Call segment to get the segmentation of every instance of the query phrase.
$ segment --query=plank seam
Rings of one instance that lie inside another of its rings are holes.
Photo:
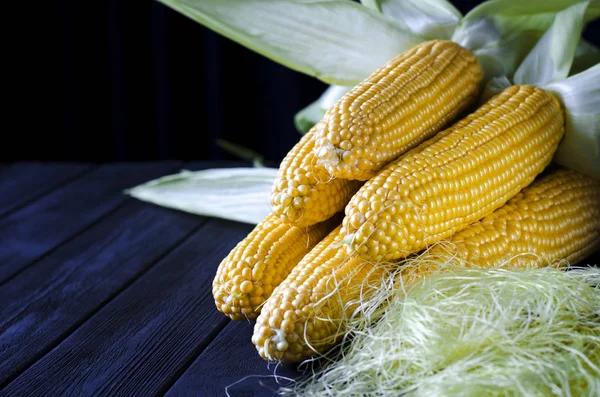
[[[74,174],[58,184],[51,187],[45,190],[40,192],[36,195],[3,213],[0,213],[0,219],[4,218],[28,206],[56,190],[63,187],[68,184],[73,182],[94,170],[99,167],[99,164],[89,164],[86,168]]]
[[[169,381],[157,391],[157,395],[165,396],[185,373],[189,368],[202,354],[206,349],[232,320],[223,317],[218,324],[196,348],[190,353],[190,358],[174,373]]]
[[[190,232],[177,241],[154,260],[144,269],[135,274],[132,279],[125,283],[103,301],[99,303],[95,309],[90,312],[88,316],[84,317],[67,329],[57,337],[56,342],[46,346],[34,357],[25,364],[22,369],[16,372],[5,380],[0,386],[0,391],[8,386],[37,362],[72,335],[77,330],[120,295],[124,292],[177,248],[187,240],[207,223],[207,218],[203,218],[198,225],[193,228]],[[126,203],[124,203],[118,206],[120,207]]]
[[[17,271],[3,279],[0,279],[0,287],[1,287],[12,280],[27,269],[50,255],[63,246],[83,233],[90,229],[125,205],[126,205],[129,200],[133,200],[133,198],[127,196],[121,192],[123,199],[123,201],[119,203],[114,207],[101,214],[98,218],[74,233],[73,235],[67,237],[58,244],[36,258],[20,267]],[[93,169],[99,168],[102,164],[98,164],[90,167],[90,171]],[[181,167],[187,163],[182,163],[177,167]],[[82,175],[87,174],[87,172],[83,172]],[[175,171],[167,171],[171,173]],[[176,169],[174,166],[172,169]]]
[[[71,241],[95,226],[106,218],[126,205],[128,200],[125,200],[103,214],[99,216],[100,217],[89,224],[53,247],[28,263],[24,265],[12,274],[0,281],[0,288],[18,276],[26,270],[40,261],[44,259]]]

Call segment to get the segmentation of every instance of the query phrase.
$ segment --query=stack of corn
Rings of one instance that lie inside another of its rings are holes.
[[[418,45],[390,61],[340,99],[283,160],[272,193],[273,212],[223,260],[212,287],[218,309],[235,320],[257,318],[252,341],[264,359],[295,362],[325,351],[339,341],[348,317],[360,314],[360,302],[377,291],[385,277],[409,256],[427,250],[425,258],[455,258],[466,265],[499,266],[508,262],[520,266],[546,266],[557,260],[578,261],[600,246],[600,186],[596,181],[572,171],[548,167],[564,133],[565,118],[559,102],[550,92],[528,85],[510,87],[474,111],[482,85],[483,72],[475,56],[454,42],[433,40]],[[422,259],[422,266],[408,266],[400,275],[406,282],[431,270],[433,260]],[[426,250],[443,239],[449,243]]]

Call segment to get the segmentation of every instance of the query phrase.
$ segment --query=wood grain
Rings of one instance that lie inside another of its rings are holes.
[[[0,208],[11,208],[0,222],[0,280],[6,280],[0,287],[0,396],[118,395],[223,396],[227,387],[231,396],[272,396],[279,386],[273,374],[297,379],[300,375],[295,366],[277,367],[260,359],[250,340],[253,325],[246,322],[231,322],[215,310],[211,294],[211,284],[217,264],[253,227],[249,225],[214,219],[210,220],[131,199],[121,193],[123,189],[184,168],[193,170],[202,168],[248,166],[242,162],[185,164],[110,164],[88,171],[64,171],[72,177],[51,183],[53,170],[36,171],[34,180],[27,176],[35,167],[15,173],[17,164],[0,166]],[[600,251],[583,262],[598,264]],[[3,178],[10,172],[21,177]]]
[[[253,226],[220,220],[211,220],[171,253],[88,320],[71,335],[7,386],[0,395],[54,396],[63,395],[134,395],[145,396],[159,394],[168,388],[214,337],[230,321],[214,308],[210,285],[217,266],[230,249],[251,230]],[[160,240],[148,243],[160,244]]]
[[[133,166],[126,164],[111,164],[102,166],[25,207],[0,220],[0,284],[11,278],[37,258],[45,254],[94,223],[128,199],[122,190],[179,169],[182,163],[176,162],[168,163],[150,163]]]
[[[132,200],[130,202],[89,230],[62,246],[55,252],[27,269],[0,289],[0,353],[0,385],[4,384],[57,344],[74,329],[141,274],[204,222],[205,218],[149,206]]]
[[[178,380],[168,392],[166,397],[193,396],[225,396],[226,387],[231,396],[272,396],[278,387],[277,381],[283,385],[290,384],[285,378],[296,378],[302,374],[295,365],[279,366],[268,363],[259,356],[251,340],[254,323],[231,321],[225,328],[211,343]],[[282,378],[276,379],[275,375]],[[304,365],[301,369],[307,369]]]
[[[0,217],[42,196],[52,190],[90,170],[91,164],[63,163],[34,163],[24,162],[5,166],[0,169]]]

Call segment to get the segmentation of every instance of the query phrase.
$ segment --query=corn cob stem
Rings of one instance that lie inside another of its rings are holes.
[[[384,169],[361,188],[346,207],[342,230],[350,253],[355,253],[368,260],[395,260],[417,252],[453,234],[494,211],[530,183],[549,163],[564,133],[564,117],[558,101],[554,96],[533,86],[512,86],[493,98],[472,114],[414,149]]]
[[[233,320],[253,319],[257,317],[264,302],[271,294],[276,286],[284,280],[299,261],[341,221],[337,216],[327,221],[305,228],[296,227],[289,224],[282,223],[277,215],[270,214],[260,223],[253,230],[246,238],[239,243],[220,264],[213,282],[213,294],[217,308]]]
[[[600,185],[590,178],[572,171],[560,169],[541,177],[492,214],[464,229],[443,244],[438,244],[419,257],[394,264],[376,264],[347,256],[340,242],[337,228],[309,253],[270,297],[256,323],[252,340],[262,357],[269,360],[298,361],[328,350],[343,336],[349,318],[361,316],[362,305],[381,289],[383,280],[397,270],[400,263],[405,263],[395,283],[405,285],[430,272],[438,270],[441,264],[452,263],[461,266],[494,267],[500,266],[541,267],[550,265],[557,261],[566,260],[575,263],[600,247]]]

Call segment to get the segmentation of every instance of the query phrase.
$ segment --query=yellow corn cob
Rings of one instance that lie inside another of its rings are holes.
[[[419,257],[408,259],[398,274],[397,285],[405,285],[447,263],[465,266],[492,267],[507,265],[513,266],[544,267],[555,261],[565,259],[574,264],[600,248],[600,185],[592,179],[576,172],[559,169],[541,177],[493,213],[456,234],[444,244],[438,244]],[[349,258],[339,246],[340,237],[337,228],[311,251],[276,290],[266,304],[256,323],[252,340],[263,358],[273,360],[300,361],[318,352],[323,353],[337,342],[343,334],[348,317],[361,315],[358,304],[369,300],[381,285],[381,281],[395,269],[393,264],[373,264],[357,258]]]
[[[495,267],[500,266],[523,267],[564,266],[568,264],[576,264],[600,248],[600,184],[591,178],[571,170],[558,168],[534,182],[496,211],[452,236],[447,243],[439,244],[413,260],[408,261],[409,265],[397,276],[402,278],[398,283],[407,284],[427,274],[439,270],[439,264],[449,263],[469,267]]]
[[[460,263],[471,264],[483,267],[491,267],[503,263],[519,267],[534,267],[560,260],[565,260],[570,263],[577,263],[600,247],[600,183],[575,171],[559,168],[538,179],[501,207],[486,217],[452,236],[449,244],[442,244],[432,247],[423,257],[446,261],[451,259]]]
[[[296,226],[309,226],[326,220],[335,214],[341,211],[361,185],[360,182],[332,178],[328,172],[321,166],[317,164],[316,158],[313,154],[314,142],[314,127],[295,145],[282,162],[272,190],[271,199],[274,213],[280,216],[282,222],[292,223]]]
[[[385,267],[372,264],[357,258],[348,257],[343,247],[339,245],[340,241],[339,227],[333,231],[308,254],[300,262],[266,302],[256,322],[252,339],[262,357],[269,360],[280,360],[284,362],[293,362],[301,360],[334,345],[343,329],[342,312],[350,314],[354,311],[361,297],[367,296],[380,286]],[[346,305],[343,310],[340,301]]]
[[[454,42],[434,40],[422,43],[401,54],[390,61],[340,99],[325,115],[323,121],[317,127],[315,152],[319,158],[319,162],[325,166],[333,176],[345,179],[367,180],[388,163],[438,132],[476,102],[483,72],[474,54]]]
[[[395,161],[366,183],[352,198],[346,209],[342,229],[349,251],[370,260],[392,260],[405,257],[451,235],[494,211],[530,183],[549,163],[564,133],[564,117],[558,101],[553,95],[535,87],[526,85],[510,87],[480,107],[477,111]]]
[[[220,264],[213,282],[213,295],[217,308],[233,320],[254,319],[259,313],[260,307],[273,291],[288,275],[294,266],[320,241],[340,222],[339,217],[334,217],[327,221],[305,228],[301,228],[280,222],[277,215],[270,214],[260,223],[253,230],[246,238],[239,243]]]

